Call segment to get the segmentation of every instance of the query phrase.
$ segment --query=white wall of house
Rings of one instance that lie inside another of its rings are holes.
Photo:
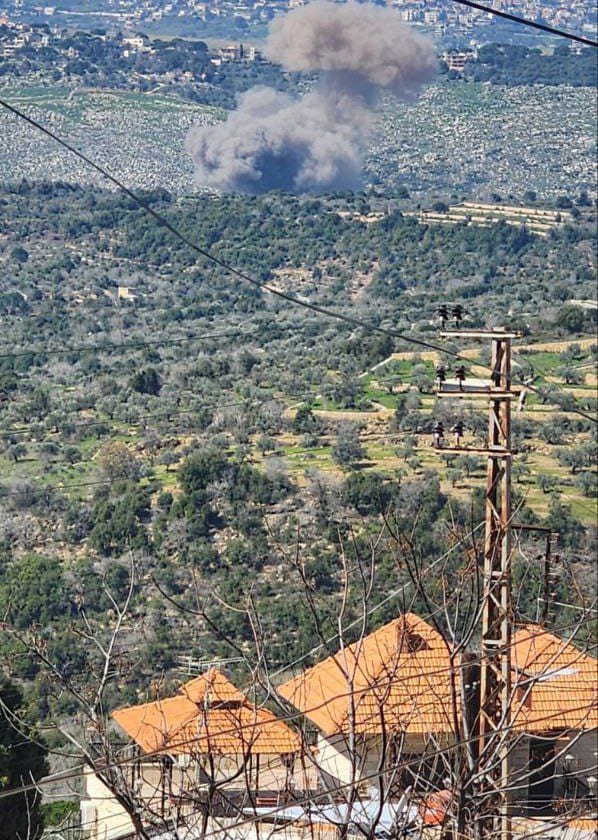
[[[114,840],[133,832],[133,825],[125,810],[121,807],[111,792],[96,775],[89,770],[86,770],[84,776],[85,799],[81,801],[81,819],[83,826],[89,833],[91,840]]]
[[[598,729],[592,729],[592,730],[572,736],[569,740],[569,746],[568,751],[574,758],[572,772],[586,780],[588,776],[597,776],[596,772],[598,745]]]
[[[377,773],[379,769],[382,750],[382,745],[379,737],[370,737],[366,739],[359,739],[356,751],[359,757],[356,767],[351,760],[347,736],[343,735],[328,736],[320,735],[317,742],[316,763],[321,772],[327,774],[333,779],[346,783],[353,779],[353,774],[367,782],[368,778]],[[406,735],[400,746],[399,761],[401,755],[406,757],[414,755],[421,755],[435,748],[429,744],[429,739],[420,734]],[[444,736],[440,736],[442,746],[448,745],[451,741]]]
[[[162,768],[160,762],[148,760],[130,766],[131,775],[129,781],[132,790],[148,810],[159,819],[161,815],[168,816],[171,812],[174,797],[182,793],[201,789],[205,778],[200,766],[211,775],[213,769],[215,779],[222,782],[225,790],[242,792],[249,789],[257,793],[275,793],[293,785],[297,790],[304,790],[315,781],[312,772],[298,760],[292,770],[280,755],[261,755],[258,761],[255,755],[249,763],[245,763],[242,757],[219,757],[211,768],[205,761],[198,765],[197,758],[186,756],[177,757],[169,770]],[[84,773],[84,798],[81,804],[82,821],[90,834],[90,840],[113,840],[130,834],[133,830],[131,820],[110,791],[98,777],[89,770]],[[180,806],[182,816],[189,813],[190,804]],[[238,776],[238,768],[244,768]]]
[[[341,783],[348,783],[353,777],[354,771],[357,778],[366,780],[378,771],[381,749],[379,739],[372,738],[362,742],[362,746],[356,750],[360,756],[358,766],[354,768],[351,760],[346,737],[341,735],[331,736],[320,735],[317,743],[316,764],[320,771]],[[561,757],[557,759],[554,792],[555,797],[562,795],[564,790],[564,756],[572,755],[571,772],[586,783],[589,776],[597,776],[598,731],[594,729],[586,732],[574,732],[563,737],[553,736],[557,752]],[[513,800],[526,801],[528,794],[528,777],[530,766],[530,750],[531,736],[521,734],[511,753],[511,768],[514,778],[514,785],[509,797]],[[422,755],[434,749],[423,735],[407,736],[402,744],[401,755],[406,758],[412,755]],[[550,740],[552,736],[548,734],[542,737]],[[442,745],[449,744],[446,738]]]

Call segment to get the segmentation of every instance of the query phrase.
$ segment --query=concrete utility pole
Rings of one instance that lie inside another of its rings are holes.
[[[479,762],[481,783],[478,790],[481,812],[478,821],[479,834],[485,838],[512,840],[511,812],[508,793],[510,779],[509,764],[511,716],[511,634],[513,621],[511,595],[512,521],[511,498],[511,402],[518,395],[511,390],[511,341],[519,334],[497,329],[487,331],[459,329],[442,332],[443,337],[470,339],[492,339],[491,381],[473,380],[468,384],[462,365],[455,370],[455,382],[448,380],[444,372],[439,377],[438,397],[485,399],[489,405],[488,448],[458,446],[442,448],[445,452],[485,454],[488,460],[485,502],[485,534],[483,572],[483,600],[481,646],[479,727]]]

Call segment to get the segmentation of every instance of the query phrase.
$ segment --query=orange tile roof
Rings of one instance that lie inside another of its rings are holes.
[[[196,705],[183,697],[175,697],[156,701],[151,703],[116,710],[112,715],[121,728],[139,745],[144,752],[152,752],[166,748],[172,740],[176,739],[187,724],[197,716],[198,710]]]
[[[416,615],[409,613],[398,618],[356,643],[347,647],[279,687],[278,693],[304,714],[324,733],[330,735],[351,729],[350,721],[354,717],[354,730],[362,734],[375,734],[388,729],[413,733],[453,733],[451,667],[448,647],[439,633]]]
[[[414,733],[451,733],[453,707],[449,650],[442,638],[429,624],[413,614],[406,614],[285,683],[277,691],[313,722],[324,734],[331,735],[348,730],[353,716],[355,732],[376,735],[384,729]],[[586,730],[598,726],[598,665],[596,659],[581,652],[570,642],[564,641],[537,625],[527,625],[514,634],[512,658],[514,685],[518,686],[514,725],[521,731],[534,732],[565,729]],[[454,681],[458,688],[460,670],[457,666]]]
[[[517,710],[515,724],[519,729],[531,732],[568,729],[586,730],[598,727],[598,661],[575,647],[573,643],[559,638],[540,626],[529,624],[514,633],[512,653],[513,681],[517,687],[520,706]]]
[[[296,752],[300,749],[300,739],[293,731],[268,710],[255,708],[249,705],[241,705],[234,708],[200,710],[200,714],[185,726],[178,737],[171,743],[170,750],[173,754],[182,753],[231,755],[248,754],[286,754]]]
[[[204,754],[235,755],[251,753],[256,754],[283,754],[299,751],[300,740],[293,731],[268,710],[254,708],[242,693],[214,668],[205,674],[183,685],[178,696],[115,711],[113,717],[126,733],[147,753],[163,751],[169,754]]]

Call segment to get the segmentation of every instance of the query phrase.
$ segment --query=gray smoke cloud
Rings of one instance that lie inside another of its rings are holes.
[[[291,71],[319,73],[319,80],[314,90],[297,99],[261,85],[240,96],[236,109],[221,124],[194,127],[187,136],[186,147],[194,162],[196,183],[226,192],[258,193],[274,189],[314,193],[337,189],[355,189],[360,186],[362,154],[374,116],[380,92],[387,91],[403,99],[412,99],[436,72],[436,59],[432,42],[399,21],[396,11],[350,0],[344,6],[325,0],[317,0],[309,5],[297,8],[272,23],[265,50],[266,57]]]

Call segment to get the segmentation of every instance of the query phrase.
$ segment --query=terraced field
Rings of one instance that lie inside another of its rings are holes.
[[[331,425],[350,420],[361,427],[360,437],[366,451],[361,469],[378,471],[385,474],[406,476],[420,474],[428,468],[436,470],[441,474],[443,491],[465,500],[474,488],[485,484],[485,459],[477,456],[464,468],[456,459],[433,448],[430,433],[390,430],[393,414],[401,394],[413,389],[413,370],[415,363],[426,368],[428,375],[432,377],[436,359],[433,352],[420,354],[406,353],[397,354],[362,377],[364,397],[371,402],[365,411],[349,411],[336,406],[332,400],[319,396],[314,400],[315,414]],[[516,455],[515,489],[538,515],[545,517],[552,494],[556,492],[579,520],[589,525],[596,523],[597,509],[592,495],[586,496],[576,480],[576,476],[558,460],[557,454],[561,447],[546,441],[542,428],[563,416],[564,412],[549,403],[544,404],[538,395],[529,392],[524,411],[514,413],[514,431],[520,420],[530,421],[530,431],[524,435]],[[595,365],[592,361],[593,338],[519,348],[526,352],[517,358],[529,362],[539,372],[538,383],[552,386],[579,399],[597,396]],[[342,474],[332,457],[333,437],[314,448],[305,448],[300,439],[287,436],[273,457],[282,457],[298,480],[308,471],[319,470],[338,477]],[[559,374],[563,366],[562,353],[573,344],[579,345],[579,358],[570,366],[578,372],[575,386],[567,384]],[[435,406],[436,397],[424,392],[418,412],[422,429]],[[466,430],[463,446],[478,446],[484,441]],[[590,439],[588,433],[583,433],[566,445],[588,446]],[[472,359],[472,374],[484,376],[484,369],[474,367],[478,351],[465,351]],[[471,402],[470,408],[483,416],[483,404]],[[543,485],[539,475],[553,479],[554,487]]]

